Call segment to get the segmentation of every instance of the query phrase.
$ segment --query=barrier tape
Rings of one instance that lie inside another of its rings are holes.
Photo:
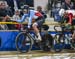
[[[50,22],[47,21],[43,24],[52,25],[59,25],[59,23],[55,22]],[[0,22],[0,24],[20,24],[20,23],[14,22]],[[21,23],[21,24],[27,24],[27,22],[23,22],[25,23]]]
[[[14,22],[0,22],[0,24],[20,24],[20,23]],[[22,24],[27,24],[26,21],[25,23],[21,23]]]

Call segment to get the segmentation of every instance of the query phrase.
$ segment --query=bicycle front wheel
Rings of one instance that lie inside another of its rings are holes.
[[[20,53],[25,53],[30,51],[32,47],[32,39],[26,34],[28,33],[22,32],[20,33],[16,36],[15,44],[16,44],[17,51],[22,52]]]

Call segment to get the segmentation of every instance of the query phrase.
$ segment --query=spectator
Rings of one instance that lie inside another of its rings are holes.
[[[11,8],[12,13],[14,14],[14,1],[12,0],[5,0],[10,8]]]
[[[12,20],[17,20],[21,18],[20,15],[20,10],[16,10],[14,16],[13,14]],[[20,24],[16,24],[15,27],[17,29],[21,28],[20,27]],[[13,26],[14,26],[14,25],[13,24]]]
[[[62,8],[66,10],[75,9],[74,4],[70,1],[72,0],[65,0],[64,4],[63,2],[62,4]]]
[[[6,15],[6,13],[2,4],[1,2],[0,5],[0,20],[1,22]]]
[[[0,4],[0,16],[1,18],[0,21],[3,21],[6,22],[7,21],[7,22],[11,22],[8,20],[12,14],[12,13],[10,9],[9,6],[7,6],[5,5],[5,2],[3,2]],[[7,29],[11,29],[12,30],[12,29],[15,29],[14,25],[11,24],[4,25],[0,27],[3,27],[5,30],[6,26],[8,27]],[[3,27],[3,26],[5,26]],[[5,27],[5,28],[4,27]]]
[[[6,8],[6,12],[11,18],[13,15],[12,11],[9,6],[7,7]]]
[[[8,15],[5,8],[5,4],[2,2],[0,5],[0,21],[5,21],[7,19],[7,15]]]
[[[5,5],[2,1],[2,3],[0,3],[0,21],[5,21],[7,18],[8,17],[5,9]],[[7,30],[8,28],[6,24],[2,25],[1,23],[0,28],[0,30]]]
[[[17,20],[20,19],[20,10],[16,10],[15,13],[12,18],[13,20]]]
[[[16,10],[13,16],[11,17],[13,18],[10,18],[12,20],[8,20],[6,21],[11,22],[9,21],[14,20],[12,21],[20,19],[20,11],[18,10]],[[7,24],[8,28],[11,30],[17,29],[17,26],[13,24]]]
[[[75,0],[73,0],[74,6],[75,8]]]
[[[63,2],[62,5],[62,6],[59,12],[59,15],[62,16],[66,14],[66,10],[74,10],[75,9],[74,4],[70,1],[72,0],[65,0],[64,4]],[[64,18],[69,21],[69,17]],[[71,12],[69,11],[68,11],[67,14]]]
[[[7,4],[6,5],[4,1],[3,3],[2,3],[7,14],[7,15],[12,16],[13,14],[12,15],[12,10],[10,8]]]
[[[26,0],[19,0],[20,9],[23,5],[26,5]]]

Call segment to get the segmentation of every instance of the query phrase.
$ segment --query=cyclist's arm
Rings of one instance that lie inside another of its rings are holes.
[[[29,17],[28,26],[30,26],[32,22],[32,17],[31,16]]]
[[[32,18],[33,18],[35,14],[34,10],[31,10],[30,12],[28,24],[29,27],[32,23]]]
[[[16,22],[20,22],[20,23],[24,22],[26,18],[28,15],[29,14],[24,14],[21,19],[16,20]]]

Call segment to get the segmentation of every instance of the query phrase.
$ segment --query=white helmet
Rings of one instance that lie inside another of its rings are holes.
[[[59,14],[61,16],[63,16],[65,12],[65,10],[64,9],[60,9]]]

